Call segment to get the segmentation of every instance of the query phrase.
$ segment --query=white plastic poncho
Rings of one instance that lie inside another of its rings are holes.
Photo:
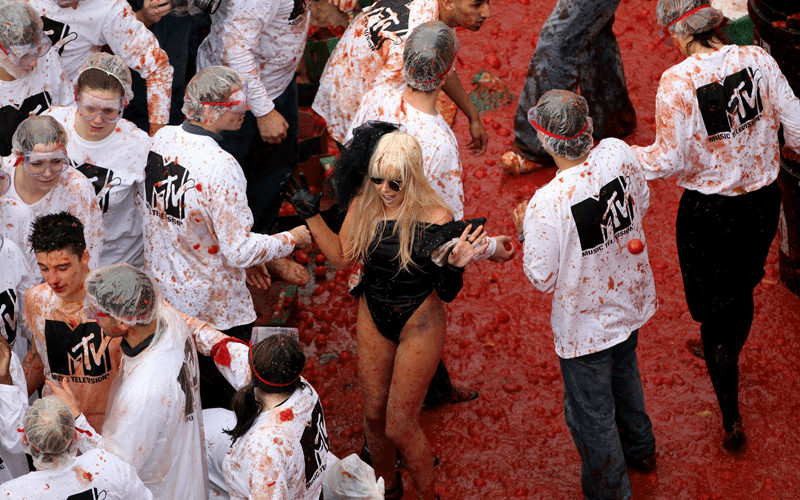
[[[203,419],[208,469],[209,495],[209,500],[229,500],[228,488],[224,478],[223,469],[223,463],[232,442],[231,436],[223,431],[235,428],[236,422],[236,416],[232,411],[222,408],[203,409]]]
[[[31,335],[24,321],[24,302],[25,292],[35,284],[35,278],[23,253],[17,243],[5,237],[0,232],[0,335],[7,339],[13,350],[21,360],[27,353],[31,339]]]

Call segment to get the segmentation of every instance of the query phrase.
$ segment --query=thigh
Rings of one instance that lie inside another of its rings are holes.
[[[357,346],[359,378],[362,392],[365,415],[369,418],[377,418],[386,414],[386,404],[392,379],[392,373],[397,345],[380,334],[372,319],[363,295],[359,302],[359,310],[357,324]]]

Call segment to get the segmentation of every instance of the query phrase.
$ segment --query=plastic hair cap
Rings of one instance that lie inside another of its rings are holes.
[[[33,148],[37,145],[57,144],[65,148],[68,142],[68,137],[65,130],[61,124],[51,116],[34,115],[27,118],[18,126],[12,138],[12,151],[22,156],[33,151]]]
[[[409,86],[420,91],[432,91],[441,85],[452,67],[458,50],[458,41],[453,30],[441,21],[430,21],[416,27],[409,36],[406,42],[403,53],[403,77]]]
[[[0,0],[0,43],[7,51],[10,46],[29,46],[33,47],[40,40],[43,28],[43,24],[41,19],[34,8],[24,1],[14,0]]]
[[[203,109],[207,108],[212,122],[220,118],[228,109],[223,106],[207,106],[202,103],[213,103],[226,102],[231,94],[244,86],[245,80],[241,74],[231,68],[220,66],[211,66],[200,71],[193,77],[186,87],[182,111],[188,119],[202,122],[204,117]]]
[[[709,0],[658,0],[656,8],[656,14],[659,25],[677,34],[688,35],[710,31],[722,22],[724,17],[721,11],[710,6]]]
[[[146,273],[128,264],[117,264],[103,267],[91,271],[86,279],[85,284],[87,295],[84,301],[85,308],[91,311],[100,312],[128,325],[146,325],[155,320],[163,302],[161,291],[153,279]]]
[[[89,69],[95,69],[100,70],[119,81],[124,90],[124,98],[129,103],[133,98],[132,83],[132,79],[129,67],[121,57],[103,52],[98,52],[92,54],[86,62],[81,66],[79,74]]]
[[[57,468],[73,458],[77,452],[77,448],[74,444],[75,428],[75,422],[69,407],[56,396],[48,396],[34,402],[30,407],[23,420],[26,452],[32,455],[35,466],[39,469]]]
[[[552,90],[545,93],[539,100],[536,107],[530,109],[528,115],[529,121],[536,130],[540,140],[547,151],[559,156],[569,159],[578,159],[591,149],[593,142],[592,134],[593,128],[586,100],[581,96],[565,90]]]

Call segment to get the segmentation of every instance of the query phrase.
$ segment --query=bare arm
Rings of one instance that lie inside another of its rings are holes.
[[[345,257],[345,250],[349,240],[350,228],[352,223],[353,211],[351,202],[351,207],[348,211],[340,231],[338,235],[331,230],[319,214],[306,220],[312,235],[323,253],[326,257],[337,270],[345,269],[353,262]]]
[[[456,72],[452,71],[443,84],[442,89],[466,115],[469,121],[471,141],[466,146],[476,155],[482,155],[486,150],[488,143],[488,135],[483,125],[479,115],[476,109],[465,92]]]

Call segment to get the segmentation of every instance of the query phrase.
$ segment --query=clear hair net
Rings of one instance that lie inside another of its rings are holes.
[[[15,132],[12,138],[12,151],[20,155],[24,155],[33,151],[34,145],[59,144],[65,148],[68,142],[68,138],[65,130],[61,124],[51,116],[40,116],[31,116],[20,123]]]
[[[12,0],[2,0],[0,3],[0,44],[8,50],[8,46],[33,46],[40,40],[43,27],[42,20],[33,7],[24,1]]]
[[[710,31],[722,22],[724,17],[721,11],[710,6],[709,0],[659,0],[656,9],[657,20],[660,25],[677,34],[688,35]],[[698,10],[678,21],[683,15],[702,6],[707,6]]]
[[[570,160],[578,159],[591,149],[593,145],[592,131],[593,127],[586,100],[581,96],[565,90],[552,90],[545,93],[539,100],[536,106],[530,109],[528,113],[529,122],[537,131],[537,136],[547,151]]]
[[[77,454],[77,446],[75,438],[75,420],[69,407],[56,396],[48,396],[34,402],[30,407],[23,420],[24,432],[24,438],[23,443],[26,453],[30,454],[37,469],[47,469],[58,468],[71,462]]]
[[[147,325],[156,319],[163,302],[163,298],[160,289],[152,278],[144,272],[128,264],[117,264],[109,266],[105,266],[94,270],[86,277],[85,286],[87,295],[84,301],[84,306],[87,316],[99,312],[110,316],[127,325]]]
[[[452,66],[459,48],[455,32],[444,23],[440,21],[430,21],[416,27],[409,36],[406,42],[403,53],[403,77],[409,86],[420,91],[431,91],[439,87],[447,76]]]
[[[215,102],[214,103],[226,102],[232,93],[243,86],[245,80],[237,71],[227,67],[219,66],[211,66],[200,71],[193,77],[186,87],[182,111],[188,119],[202,122],[204,117],[203,109],[208,108],[208,117],[213,123],[228,110],[223,106],[206,106],[201,103]]]
[[[102,71],[120,82],[124,90],[124,97],[129,103],[133,98],[132,83],[132,79],[129,67],[121,57],[103,52],[98,52],[92,54],[80,69],[79,74],[89,69],[93,68]]]

